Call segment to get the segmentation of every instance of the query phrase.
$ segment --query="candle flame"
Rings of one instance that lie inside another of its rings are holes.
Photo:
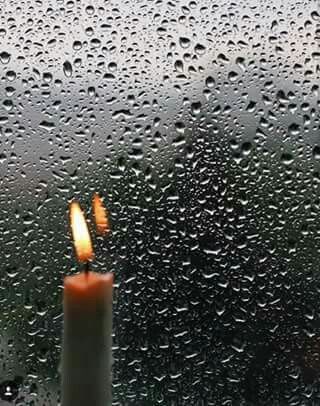
[[[78,202],[73,201],[70,206],[70,218],[72,234],[75,248],[76,254],[78,261],[82,262],[86,262],[92,260],[94,255],[93,252],[92,244],[87,224],[84,215]]]
[[[108,212],[100,196],[96,193],[95,193],[93,197],[93,202],[92,202],[95,221],[98,234],[103,235],[104,235],[110,231],[110,227],[108,215]]]

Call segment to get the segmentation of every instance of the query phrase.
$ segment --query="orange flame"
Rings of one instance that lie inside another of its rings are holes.
[[[98,234],[103,235],[107,234],[110,230],[110,226],[108,216],[108,212],[106,208],[103,203],[102,199],[100,197],[96,192],[93,197],[92,206],[93,204],[93,212],[95,220],[97,230]]]
[[[72,234],[76,253],[79,262],[86,262],[92,260],[94,256],[91,239],[86,221],[84,215],[78,202],[73,201],[70,206],[70,218]]]

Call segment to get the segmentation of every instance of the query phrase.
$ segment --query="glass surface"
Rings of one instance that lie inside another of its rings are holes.
[[[95,238],[96,259],[94,270],[115,272],[113,375],[114,405],[164,406],[232,405],[241,406],[320,405],[320,288],[319,271],[320,249],[320,183],[319,62],[320,14],[318,1],[279,0],[267,1],[147,1],[0,1],[0,210],[1,286],[0,345],[0,405],[51,405],[59,403],[59,360],[61,348],[63,276],[78,271],[68,228],[68,202],[76,197],[88,213],[94,190],[103,195],[111,215],[112,233],[105,238]]]

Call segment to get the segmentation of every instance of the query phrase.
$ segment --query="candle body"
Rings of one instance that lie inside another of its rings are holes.
[[[113,274],[109,273],[103,275],[90,272],[64,278],[64,321],[62,363],[62,406],[110,406],[112,402],[111,375],[112,322],[112,296]]]

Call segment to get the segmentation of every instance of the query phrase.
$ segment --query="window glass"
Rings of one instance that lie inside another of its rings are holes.
[[[1,1],[0,6],[0,257],[1,261],[0,294],[0,405],[57,405],[59,399],[63,276],[78,272],[68,225],[68,204],[72,198],[78,199],[89,214],[92,194],[99,191],[109,209],[112,231],[107,237],[94,237],[96,259],[92,267],[99,272],[115,272],[113,351],[113,405],[164,406],[231,405],[316,405],[320,403],[319,278],[320,240],[319,215],[320,210],[319,67],[320,8],[317,0],[215,1],[208,0],[154,1]]]

